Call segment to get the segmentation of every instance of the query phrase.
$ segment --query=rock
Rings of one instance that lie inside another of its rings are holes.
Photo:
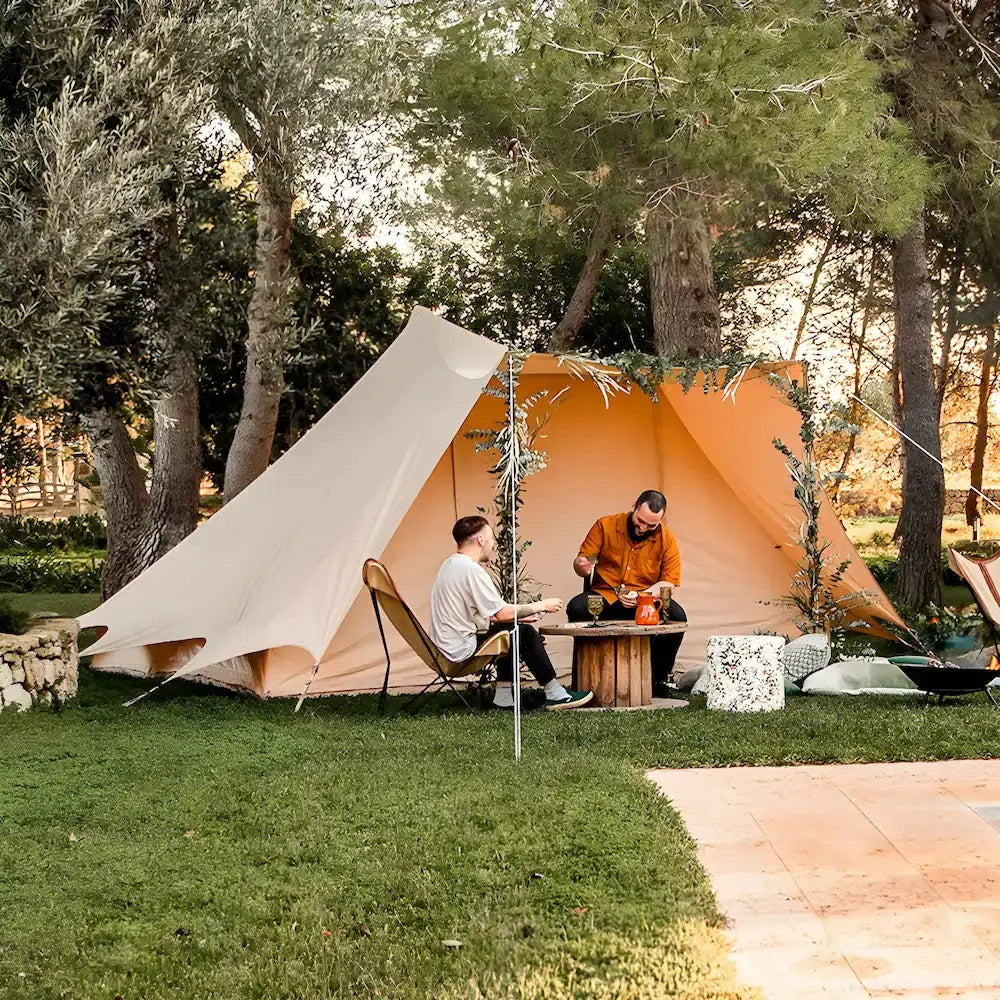
[[[56,685],[54,689],[56,694],[63,703],[77,696],[78,685],[76,674],[63,677]]]
[[[32,698],[28,691],[21,685],[15,684],[8,687],[4,688],[2,693],[4,708],[12,706],[16,707],[18,711],[24,711],[31,708],[32,704]]]
[[[22,636],[0,636],[0,707],[14,707],[22,711],[35,702],[49,705],[56,701],[66,701],[77,694],[79,654],[76,639],[78,632],[75,621],[63,619],[47,620],[35,624],[29,632]]]

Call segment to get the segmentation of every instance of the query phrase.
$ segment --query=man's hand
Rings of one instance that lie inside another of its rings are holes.
[[[589,577],[596,567],[596,560],[592,560],[585,556],[578,556],[573,563],[574,570],[580,577]]]
[[[545,599],[539,602],[543,613],[548,614],[555,613],[561,611],[564,605],[562,600],[557,598],[552,598],[548,599]]]
[[[637,603],[637,594],[633,591],[622,591],[618,596],[619,601],[623,607],[631,609],[636,607]]]

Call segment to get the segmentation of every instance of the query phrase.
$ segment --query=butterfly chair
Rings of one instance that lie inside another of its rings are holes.
[[[967,583],[974,595],[985,620],[988,625],[998,656],[1000,656],[1000,638],[996,629],[1000,621],[1000,553],[982,559],[969,557],[950,547],[948,551],[948,559],[950,568]]]
[[[457,695],[467,708],[472,708],[452,682],[457,679],[475,676],[480,686],[485,682],[489,670],[496,659],[510,651],[510,635],[507,631],[496,634],[482,642],[470,657],[459,663],[449,660],[436,645],[403,599],[385,566],[375,559],[368,559],[363,566],[363,580],[371,595],[379,631],[386,657],[386,671],[379,704],[380,713],[384,710],[391,667],[391,658],[382,619],[383,612],[407,644],[436,675],[422,690],[403,706],[403,710],[432,689],[440,690],[447,688]]]
[[[985,559],[971,558],[950,547],[948,551],[950,568],[970,587],[990,631],[997,654],[1000,657],[1000,637],[996,628],[1000,622],[1000,553]],[[927,694],[938,693],[939,699],[947,694],[962,694],[983,690],[994,704],[999,704],[989,686],[990,682],[1000,674],[992,663],[990,669],[951,669],[944,673],[931,667],[905,665],[900,667],[918,686],[933,683],[927,678],[936,678],[938,682],[949,681],[948,687],[942,689],[927,687]]]

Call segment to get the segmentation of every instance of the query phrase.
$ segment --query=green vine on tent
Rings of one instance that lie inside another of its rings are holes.
[[[852,561],[846,559],[835,565],[829,555],[831,544],[820,534],[820,517],[824,484],[834,476],[824,476],[814,458],[814,446],[817,434],[816,405],[807,386],[784,375],[771,374],[771,382],[800,414],[800,433],[803,449],[801,458],[778,438],[773,439],[774,446],[783,455],[794,486],[794,497],[804,517],[797,536],[791,536],[802,551],[788,594],[779,600],[763,602],[791,607],[797,614],[796,625],[803,633],[822,632],[828,635],[868,627],[868,623],[854,614],[873,595],[868,591],[855,591],[837,596],[837,592]]]
[[[669,376],[687,393],[703,375],[702,390],[704,394],[721,390],[742,373],[771,359],[763,354],[752,355],[742,351],[731,351],[718,356],[704,357],[650,355],[636,350],[617,354],[605,358],[581,352],[554,355],[559,363],[578,378],[591,377],[605,396],[605,402],[615,391],[628,392],[632,383],[656,403],[659,389]],[[727,376],[725,383],[719,377],[724,371]]]

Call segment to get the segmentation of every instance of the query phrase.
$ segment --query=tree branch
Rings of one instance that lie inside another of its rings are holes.
[[[572,296],[563,317],[553,331],[549,343],[549,350],[553,353],[563,352],[569,349],[578,335],[590,308],[605,263],[618,228],[616,215],[608,209],[602,209],[593,230],[588,248],[588,254]]]

